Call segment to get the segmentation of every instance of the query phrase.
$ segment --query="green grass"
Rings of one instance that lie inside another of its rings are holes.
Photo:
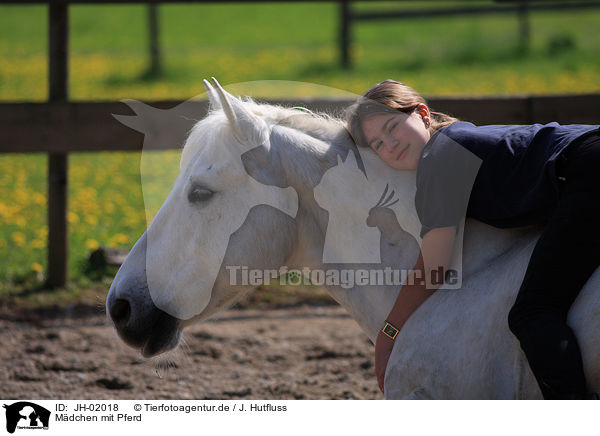
[[[156,79],[144,78],[147,67],[145,5],[75,5],[70,7],[70,96],[72,100],[165,99],[186,99],[203,92],[202,79],[213,76],[232,90],[236,83],[260,80],[283,80],[314,83],[360,94],[373,84],[390,77],[405,82],[425,95],[461,95],[579,93],[600,91],[600,33],[595,31],[600,23],[600,10],[531,13],[531,39],[528,52],[519,45],[517,15],[457,17],[357,23],[353,29],[352,53],[355,67],[348,71],[340,69],[337,40],[338,14],[337,3],[304,3],[212,4],[160,5],[161,46],[164,56],[164,75]],[[72,153],[69,160],[70,277],[87,284],[83,270],[86,257],[96,245],[130,248],[146,227],[138,153]],[[31,286],[46,269],[46,155],[0,155],[0,283],[0,294],[19,284]],[[25,6],[0,6],[0,101],[44,101],[47,97],[47,6]],[[352,5],[361,10],[377,8],[411,8],[449,6],[451,2],[360,3]],[[317,87],[287,87],[284,93],[306,96],[320,91]],[[261,96],[274,96],[281,92],[278,88],[261,87]],[[172,163],[177,161],[177,154],[166,154]]]
[[[362,22],[354,26],[352,49],[355,67],[351,72],[339,68],[337,37],[338,20],[336,3],[311,3],[270,4],[243,4],[161,5],[159,11],[165,74],[160,80],[141,81],[147,68],[145,5],[73,5],[70,10],[71,34],[70,44],[71,98],[75,100],[137,98],[188,98],[203,91],[202,78],[215,76],[224,84],[257,80],[290,80],[312,82],[359,93],[383,78],[391,77],[404,81],[426,95],[521,93],[554,93],[592,92],[598,89],[600,35],[593,31],[600,22],[600,10],[531,13],[531,51],[523,53],[519,44],[517,15],[480,16]],[[44,101],[47,94],[46,27],[46,6],[0,6],[0,100]],[[355,6],[360,10],[384,6],[362,2]],[[418,2],[405,2],[393,7],[421,7]],[[452,2],[426,2],[427,7],[446,6]]]

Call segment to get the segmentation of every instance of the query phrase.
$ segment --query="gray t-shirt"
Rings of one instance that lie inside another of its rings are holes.
[[[471,191],[481,164],[482,160],[474,154],[438,130],[426,144],[419,162],[417,172],[417,189],[415,199],[415,205],[422,226],[420,234],[421,237],[431,229],[436,228],[457,225],[465,215],[467,209]]]

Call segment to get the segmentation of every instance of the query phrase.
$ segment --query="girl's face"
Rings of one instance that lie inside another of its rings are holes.
[[[430,138],[430,134],[424,123],[429,124],[430,120],[428,107],[421,104],[410,115],[399,111],[395,114],[389,113],[382,113],[369,116],[362,124],[363,132],[369,146],[391,167],[400,170],[416,170],[423,149]]]

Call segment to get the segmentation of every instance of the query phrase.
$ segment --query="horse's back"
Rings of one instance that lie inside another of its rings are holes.
[[[447,290],[438,291],[409,318],[395,344],[386,374],[390,379],[386,386],[390,398],[401,398],[418,389],[424,389],[432,398],[541,398],[541,393],[517,339],[508,328],[507,316],[518,292],[535,244],[541,233],[541,228],[498,229],[468,218],[466,225],[463,252],[463,288],[457,291]],[[569,313],[568,322],[575,332],[581,347],[585,370],[590,388],[600,392],[600,336],[596,332],[600,330],[600,267],[590,278],[575,301]]]

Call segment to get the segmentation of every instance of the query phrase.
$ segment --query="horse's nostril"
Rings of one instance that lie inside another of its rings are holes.
[[[131,312],[131,305],[127,300],[119,298],[113,304],[110,309],[110,314],[115,324],[122,325],[126,323],[129,319]]]

